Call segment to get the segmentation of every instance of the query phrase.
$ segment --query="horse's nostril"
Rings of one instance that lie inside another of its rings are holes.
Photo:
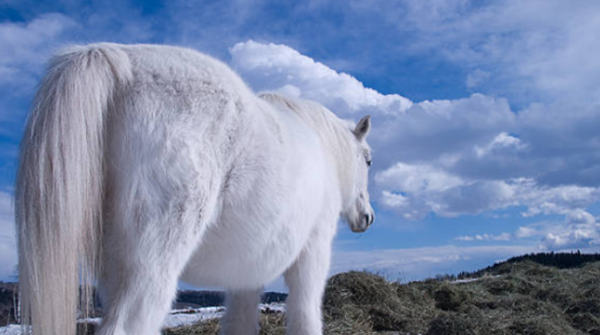
[[[364,217],[365,221],[367,226],[370,226],[372,224],[373,220],[373,216],[369,214],[365,214]]]

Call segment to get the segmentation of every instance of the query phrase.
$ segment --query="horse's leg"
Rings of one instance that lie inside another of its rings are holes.
[[[122,215],[113,215],[104,235],[103,268],[100,278],[100,289],[106,309],[106,313],[98,335],[158,335],[176,294],[178,278],[189,258],[198,245],[215,208],[213,199],[181,198],[177,200],[165,200],[166,205],[158,208],[152,198],[137,201],[134,209],[129,210],[121,208],[117,213],[127,213]]]
[[[222,326],[221,335],[254,335],[258,334],[259,328],[258,323],[259,313],[258,306],[262,292],[262,288],[258,290],[242,291],[229,291],[226,295],[226,312],[221,322]]]
[[[295,262],[285,273],[285,281],[290,290],[286,302],[287,335],[322,335],[322,316],[321,307],[323,294],[329,269],[331,253],[331,243],[335,228],[327,227],[319,227],[312,235],[300,256]]]

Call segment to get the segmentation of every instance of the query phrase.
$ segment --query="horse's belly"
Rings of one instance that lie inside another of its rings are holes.
[[[208,232],[206,237],[190,259],[182,276],[183,280],[191,284],[199,286],[219,287],[227,289],[254,289],[262,287],[279,277],[294,261],[301,251],[306,239],[290,229],[282,226],[260,231],[244,226],[232,233],[230,229],[216,227]]]
[[[188,263],[181,279],[199,286],[210,286],[231,289],[254,289],[264,286],[277,278],[296,260],[306,244],[317,223],[321,224],[324,217],[330,218],[331,211],[338,215],[338,206],[330,205],[330,192],[335,192],[335,187],[327,176],[330,170],[319,146],[319,138],[315,135],[302,136],[298,143],[280,152],[276,151],[262,158],[262,162],[271,159],[271,163],[264,169],[254,160],[250,160],[236,166],[236,170],[230,174],[227,191],[224,191],[222,208],[216,222],[208,228],[201,242]]]

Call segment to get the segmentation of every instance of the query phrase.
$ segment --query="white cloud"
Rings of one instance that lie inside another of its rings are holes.
[[[552,232],[547,233],[542,240],[542,246],[546,249],[553,250],[598,247],[600,246],[600,224],[596,223],[592,223],[590,224],[575,224],[569,225],[561,229],[554,228]]]
[[[345,115],[350,115],[372,109],[386,113],[399,113],[404,111],[412,105],[411,101],[397,94],[383,95],[372,89],[364,87],[362,83],[352,76],[345,73],[339,73],[323,64],[315,61],[311,58],[303,55],[288,46],[275,44],[263,44],[251,41],[236,44],[230,50],[232,59],[231,64],[251,85],[255,89],[259,91],[270,90],[280,91],[297,96],[301,94],[303,98],[318,101],[340,114]]]
[[[471,236],[469,235],[456,237],[455,240],[462,241],[508,241],[513,239],[513,236],[509,233],[505,232],[497,235],[484,233],[485,234],[478,234]]]
[[[384,171],[379,173],[375,177],[375,181],[380,184],[384,185],[388,188],[395,189],[408,193],[435,192],[440,192],[465,183],[460,178],[450,175],[446,171],[426,165],[411,165],[400,162]]]
[[[516,118],[507,101],[501,98],[495,98],[479,94],[475,94],[467,98],[452,100],[443,100],[425,101],[413,104],[405,113],[392,116],[374,112],[374,132],[370,139],[378,151],[385,152],[376,162],[383,159],[382,163],[390,165],[399,161],[428,162],[445,159],[447,163],[458,163],[471,153],[475,146],[490,142],[498,134],[506,131],[514,126]]]
[[[31,93],[38,79],[39,75],[53,48],[65,32],[76,27],[75,21],[61,14],[45,14],[27,23],[18,23],[6,22],[0,24],[0,86],[6,85],[12,88],[11,93],[15,94]]]
[[[580,210],[600,201],[600,189],[570,185],[551,187],[540,185],[533,179],[525,178],[508,179],[503,181],[491,180],[471,180],[450,174],[442,169],[426,165],[410,165],[403,163],[399,163],[375,175],[376,185],[383,190],[381,200],[382,205],[395,211],[406,218],[421,219],[430,212],[447,217],[453,217],[466,214],[474,215],[487,211],[492,211],[513,206],[525,206],[526,210],[521,214],[527,217],[542,214],[580,215]],[[418,216],[414,211],[418,209]]]
[[[472,236],[459,236],[454,239],[465,242],[480,241],[514,241],[519,240],[538,241],[538,249],[545,250],[561,251],[578,249],[596,253],[600,247],[600,225],[594,216],[582,209],[574,209],[567,212],[564,222],[552,222],[544,221],[520,227],[513,233],[503,233],[498,235],[488,234],[480,234]]]
[[[494,181],[468,181],[438,168],[428,165],[411,165],[403,163],[398,163],[384,171],[377,173],[374,178],[376,186],[383,189],[381,200],[382,205],[395,211],[407,219],[423,219],[430,211],[442,216],[451,217],[463,214],[477,214],[484,211],[498,209],[509,205],[514,194],[514,190],[508,185],[502,182]],[[403,202],[397,202],[398,195],[402,195]]]
[[[537,230],[531,227],[527,227],[523,226],[524,227],[519,227],[515,234],[515,237],[518,238],[527,238],[538,235],[537,234]]]
[[[579,209],[577,210],[571,211],[567,214],[566,221],[569,224],[592,224],[596,223],[596,219],[593,215],[586,211]]]
[[[475,146],[475,153],[478,158],[492,154],[497,153],[503,150],[522,150],[527,146],[522,143],[520,139],[506,133],[507,132],[502,132],[496,136],[490,143],[483,147]]]
[[[550,250],[573,249],[596,248],[600,247],[600,223],[597,222],[595,217],[588,212],[582,209],[578,209],[569,212],[566,216],[565,220],[562,224],[546,227],[537,231],[537,234],[542,236],[542,248]]]
[[[417,54],[437,53],[468,71],[467,85],[472,87],[489,81],[496,90],[524,99],[535,95],[548,101],[566,97],[575,98],[588,98],[597,103],[600,95],[600,64],[595,59],[600,50],[600,43],[593,32],[600,30],[600,21],[596,19],[600,4],[593,1],[566,2],[558,0],[534,0],[530,1],[502,0],[487,2],[483,5],[461,0],[433,1],[404,0],[388,2],[389,6],[380,6],[383,15],[402,32],[410,32],[413,37],[403,45]]]
[[[600,189],[591,187],[584,187],[572,185],[552,187],[544,186],[539,186],[533,179],[521,179],[517,181],[515,188],[516,198],[521,204],[527,205],[528,209],[523,215],[528,216],[532,216],[540,214],[556,214],[569,215],[574,211],[578,211],[600,201]]]
[[[381,196],[377,201],[384,207],[382,208],[392,209],[404,218],[408,220],[419,220],[421,219],[430,212],[430,208],[426,204],[417,202],[412,198],[410,198],[399,193],[395,193],[385,190],[383,190]]]

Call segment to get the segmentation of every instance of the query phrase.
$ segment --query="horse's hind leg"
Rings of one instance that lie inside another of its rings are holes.
[[[229,291],[226,295],[226,313],[221,322],[222,326],[221,335],[257,335],[259,330],[258,323],[259,313],[258,306],[262,292],[262,289],[258,290],[248,291]]]
[[[103,266],[99,284],[106,312],[99,335],[158,335],[175,296],[179,275],[199,242],[214,211],[216,192],[210,197],[184,197],[172,193],[140,196],[126,207],[116,204],[117,209],[106,224],[104,237]],[[176,198],[164,200],[170,195]]]
[[[335,231],[335,225],[323,226],[314,231],[300,256],[290,268],[284,273],[285,281],[289,288],[289,294],[286,300],[287,335],[322,335],[322,316],[321,310],[322,298],[329,269],[331,253],[331,242]]]

